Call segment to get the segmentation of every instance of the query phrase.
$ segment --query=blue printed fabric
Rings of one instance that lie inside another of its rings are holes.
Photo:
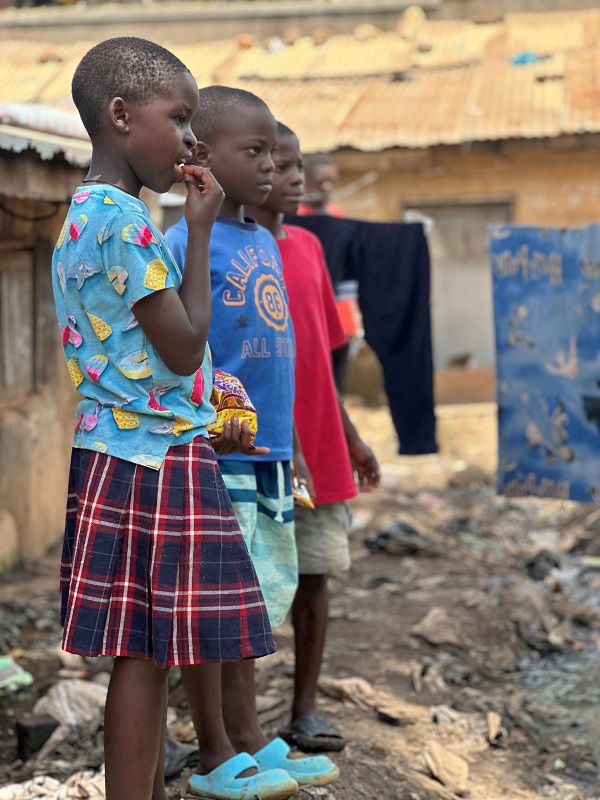
[[[77,408],[73,446],[101,452],[157,469],[161,466],[169,446],[188,442],[199,435],[207,436],[206,425],[214,419],[215,412],[209,401],[212,384],[212,370],[208,348],[202,368],[195,376],[181,377],[167,368],[135,319],[132,309],[136,302],[156,291],[180,286],[181,274],[161,234],[151,221],[145,203],[118,189],[104,185],[94,185],[76,190],[53,255],[52,276],[54,296],[68,370],[74,385],[83,397]]]
[[[238,453],[219,458],[229,460],[287,461],[292,458],[295,343],[279,253],[275,239],[268,231],[250,220],[243,223],[219,217],[213,227],[210,245],[212,300],[212,318],[209,337],[214,367],[234,375],[241,381],[257,411],[258,427],[255,445],[270,447],[269,455],[249,457]],[[179,266],[183,269],[187,245],[187,225],[184,218],[166,232],[166,240]]]
[[[499,430],[499,491],[511,497],[534,496],[600,503],[600,470],[598,464],[600,439],[600,224],[582,228],[566,229],[515,226],[511,225],[492,227],[490,231],[490,254],[494,291],[494,307],[497,359],[497,387]]]

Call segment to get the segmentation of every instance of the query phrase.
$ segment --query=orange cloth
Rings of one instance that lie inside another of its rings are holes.
[[[347,337],[353,337],[357,335],[360,329],[359,321],[355,301],[350,298],[344,298],[336,301],[336,305],[339,317],[343,330]]]
[[[338,206],[331,202],[326,205],[323,213],[327,215],[341,218],[345,217],[344,211]],[[296,213],[299,216],[310,216],[314,214],[314,211],[311,206],[301,203]]]

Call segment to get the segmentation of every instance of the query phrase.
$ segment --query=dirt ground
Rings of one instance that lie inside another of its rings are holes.
[[[299,800],[318,796],[333,800],[430,800],[466,796],[474,800],[598,800],[596,698],[593,685],[582,699],[592,719],[588,727],[561,707],[546,670],[561,687],[576,658],[597,662],[600,610],[570,588],[569,580],[583,552],[592,564],[599,511],[595,506],[532,500],[511,501],[497,495],[492,482],[496,463],[496,409],[492,403],[438,407],[439,454],[419,457],[399,457],[387,408],[370,408],[349,397],[348,411],[380,460],[383,478],[380,490],[353,500],[352,567],[349,573],[332,577],[331,619],[319,707],[348,737],[348,747],[334,758],[341,768],[341,779],[326,789],[301,791]],[[57,553],[52,553],[34,569],[0,579],[0,610],[22,615],[29,608],[28,631],[12,655],[36,676],[39,695],[56,680],[60,662],[48,651],[57,630],[43,621],[56,610]],[[292,687],[292,630],[287,624],[277,631],[278,653],[258,662],[258,692],[263,726],[272,735],[286,721]],[[33,702],[30,692],[21,701],[18,694],[0,704],[0,785],[30,776],[26,765],[15,762],[14,719]],[[192,736],[185,703],[174,686],[171,734],[185,740]],[[58,759],[64,776],[65,761],[80,767],[87,761],[80,741]],[[179,797],[185,786],[186,773],[169,785],[171,797]],[[592,569],[588,592],[595,593],[597,577]],[[565,673],[555,671],[561,658]]]

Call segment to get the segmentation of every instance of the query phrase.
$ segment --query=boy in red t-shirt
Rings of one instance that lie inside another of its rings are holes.
[[[274,156],[275,170],[272,189],[264,205],[248,209],[248,213],[275,235],[281,254],[291,316],[296,336],[296,391],[294,403],[294,420],[303,456],[295,452],[294,468],[298,478],[305,480],[316,505],[316,511],[296,506],[294,514],[299,566],[299,584],[292,608],[296,658],[294,698],[290,726],[278,733],[282,738],[306,752],[340,751],[346,743],[341,733],[316,713],[316,691],[325,642],[328,618],[327,574],[331,572],[348,569],[350,563],[348,543],[350,516],[345,501],[356,495],[354,471],[360,491],[378,487],[380,476],[379,468],[373,453],[361,439],[345,411],[335,387],[332,368],[332,351],[347,343],[336,308],[333,292],[321,245],[317,237],[303,228],[283,224],[283,215],[296,213],[303,189],[302,159],[298,139],[290,129],[278,122],[278,143]]]

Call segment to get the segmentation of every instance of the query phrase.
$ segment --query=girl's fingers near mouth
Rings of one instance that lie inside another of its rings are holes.
[[[208,170],[202,167],[185,164],[182,167],[182,171],[184,175],[184,180],[196,182],[201,194],[204,194],[208,185],[210,185],[210,179]]]

